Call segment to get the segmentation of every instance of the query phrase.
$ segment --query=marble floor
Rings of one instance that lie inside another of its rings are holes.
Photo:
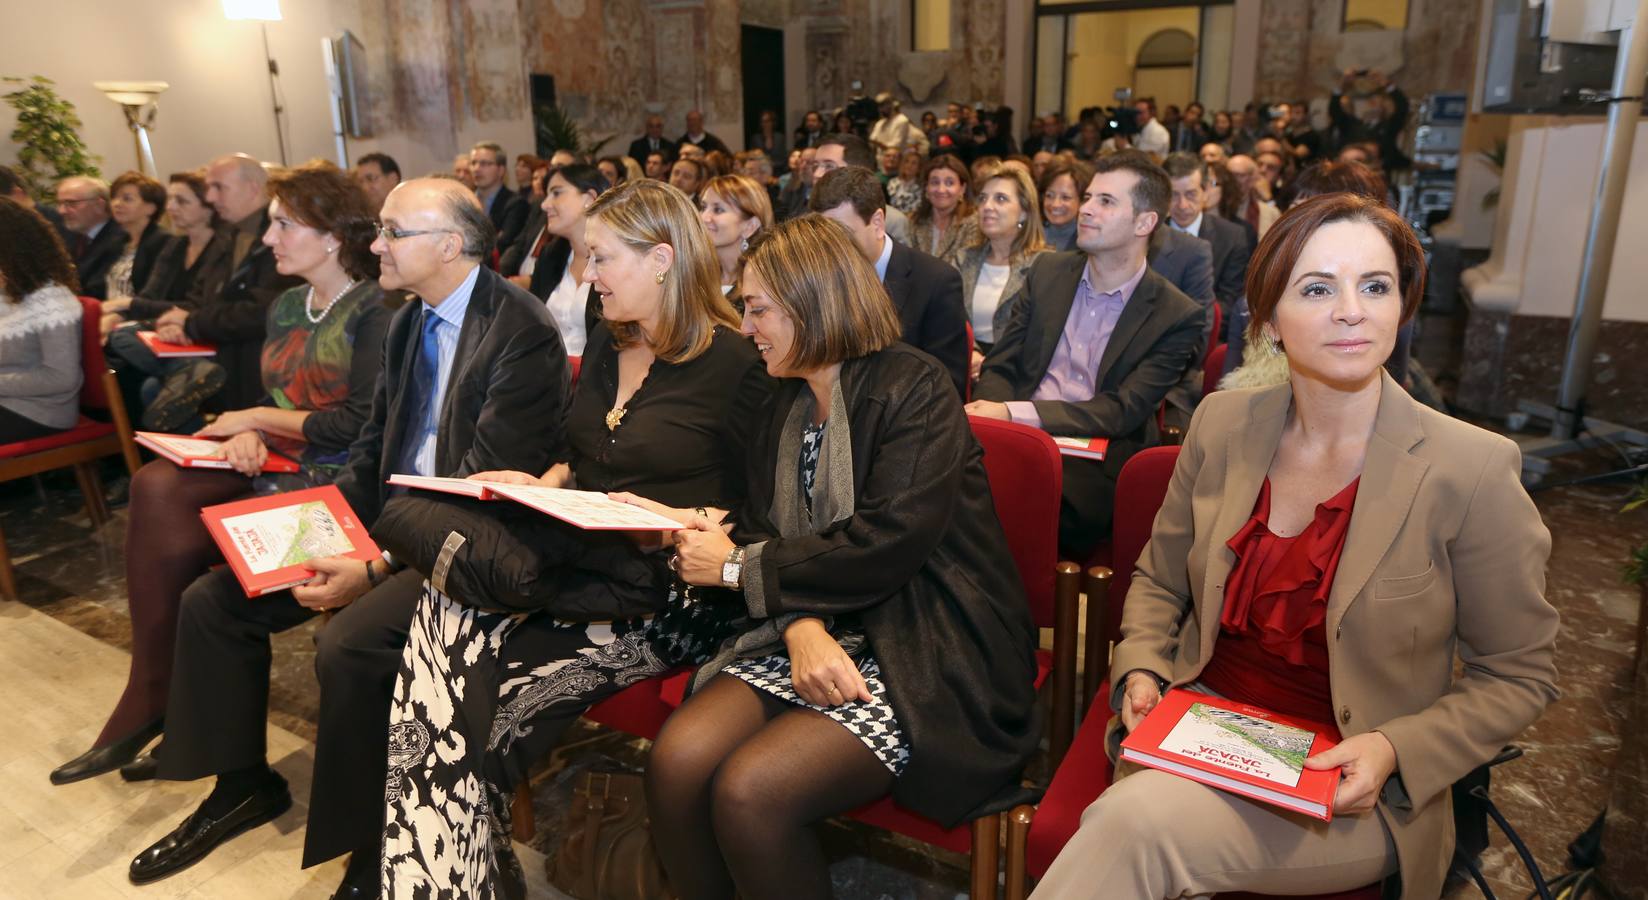
[[[55,789],[45,779],[50,768],[88,746],[123,684],[130,638],[124,591],[124,514],[94,532],[80,510],[72,478],[57,475],[0,486],[0,521],[17,567],[22,602],[0,604],[0,720],[9,724],[0,743],[0,897],[325,897],[341,876],[338,862],[306,872],[298,868],[317,696],[313,672],[313,625],[277,637],[269,739],[274,764],[291,780],[298,805],[278,821],[236,839],[192,869],[157,884],[137,889],[126,882],[123,869],[133,854],[169,829],[200,800],[206,784],[128,786],[114,775]],[[1495,774],[1493,794],[1549,876],[1568,869],[1566,846],[1603,809],[1619,738],[1640,594],[1618,580],[1628,546],[1643,541],[1648,515],[1620,516],[1621,482],[1540,490],[1534,497],[1555,538],[1549,573],[1549,598],[1564,614],[1557,654],[1564,696],[1519,742],[1527,754]],[[966,895],[965,859],[850,823],[830,823],[824,830],[838,896],[846,900],[946,900]],[[576,773],[594,767],[636,768],[644,757],[645,743],[592,725],[580,725],[533,778],[539,833],[526,851],[539,896],[554,896],[542,881],[544,855],[557,847],[558,820]],[[1497,834],[1483,864],[1499,897],[1526,897],[1530,884],[1505,840]],[[1609,466],[1599,455],[1570,464],[1574,473]],[[1479,896],[1470,886],[1448,896]],[[1644,887],[1619,885],[1622,897]]]

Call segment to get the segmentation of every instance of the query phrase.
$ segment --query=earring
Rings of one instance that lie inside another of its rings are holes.
[[[655,278],[656,283],[660,285],[664,283],[665,277],[664,273],[660,271],[656,273]]]
[[[749,240],[747,237],[742,239],[741,244],[741,251],[748,251],[749,247]]]
[[[338,248],[336,246],[328,247],[326,252],[329,254],[335,253]]]
[[[1017,229],[1022,230],[1025,224],[1023,220],[1020,220],[1017,224]]]

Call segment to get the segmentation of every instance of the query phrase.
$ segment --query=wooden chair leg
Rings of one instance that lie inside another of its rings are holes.
[[[1079,566],[1070,562],[1062,562],[1058,564],[1055,586],[1054,667],[1051,677],[1053,691],[1049,735],[1050,764],[1056,768],[1073,738],[1075,719],[1075,674],[1077,610],[1079,595]]]
[[[1084,576],[1084,592],[1087,597],[1083,675],[1079,715],[1085,717],[1097,691],[1108,672],[1109,654],[1108,625],[1109,593],[1113,572],[1107,567],[1092,567]]]
[[[512,835],[514,839],[523,843],[530,842],[535,835],[535,817],[530,782],[522,781],[516,788],[511,807]]]
[[[1000,860],[1001,814],[992,814],[973,820],[972,825],[972,849],[970,865],[970,900],[997,900],[997,892]]]
[[[14,601],[18,600],[18,594],[10,554],[4,538],[3,531],[0,531],[0,594],[5,600]]]
[[[74,469],[78,485],[86,505],[87,512],[93,528],[101,527],[108,519],[108,512],[100,478],[93,463],[76,463]]]
[[[1015,807],[1007,815],[1007,829],[1005,871],[1005,900],[1026,900],[1029,890],[1026,855],[1028,830],[1033,818],[1035,808],[1027,804]]]

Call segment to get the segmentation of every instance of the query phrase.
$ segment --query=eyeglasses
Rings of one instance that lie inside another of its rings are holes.
[[[100,198],[96,196],[84,198],[60,198],[58,201],[58,207],[69,207],[94,202]]]
[[[397,241],[409,237],[433,234],[457,233],[451,229],[405,230],[379,224],[377,230],[378,234],[386,241]]]

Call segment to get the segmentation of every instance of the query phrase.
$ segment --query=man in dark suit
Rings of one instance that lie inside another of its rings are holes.
[[[213,241],[185,301],[156,319],[156,334],[164,341],[212,343],[218,352],[211,360],[193,360],[166,373],[160,393],[147,408],[144,425],[152,430],[169,431],[188,423],[207,400],[231,410],[256,405],[264,395],[261,363],[268,308],[282,292],[301,283],[301,279],[278,273],[272,249],[261,241],[269,226],[267,174],[258,160],[242,153],[216,158],[207,168],[207,199],[224,224],[219,239]]]
[[[526,199],[507,187],[508,157],[500,145],[494,142],[479,142],[472,147],[470,155],[470,169],[474,190],[496,231],[497,247],[506,248],[513,244],[524,227],[530,211]]]
[[[720,138],[704,129],[704,118],[701,111],[694,109],[685,114],[686,131],[677,142],[677,146],[690,143],[702,149],[706,154],[717,151],[731,155],[730,149]]]
[[[124,229],[113,223],[110,217],[108,184],[100,179],[76,176],[62,180],[56,187],[57,207],[61,214],[64,226],[74,240],[69,248],[74,261],[82,295],[107,299],[107,283],[109,271],[124,251],[128,236]]]
[[[180,826],[132,860],[130,878],[140,884],[186,868],[235,834],[276,818],[292,804],[285,780],[267,765],[265,745],[271,634],[292,628],[327,610],[336,613],[318,634],[316,664],[321,697],[304,866],[353,852],[339,897],[377,897],[390,696],[424,575],[383,559],[366,562],[333,556],[305,562],[318,576],[309,584],[251,600],[226,569],[205,574],[185,591],[179,611],[180,633],[157,776],[174,781],[218,776],[215,790]],[[385,481],[394,472],[461,477],[483,470],[544,471],[558,440],[569,376],[560,336],[542,303],[480,265],[491,248],[493,229],[473,194],[454,180],[422,179],[404,183],[390,194],[382,211],[383,233],[373,247],[382,259],[382,286],[410,291],[423,299],[400,308],[391,323],[371,414],[335,483],[364,524],[373,525],[391,493]]]
[[[819,178],[809,201],[810,209],[844,226],[863,256],[874,266],[903,323],[903,340],[935,357],[949,373],[958,391],[964,398],[971,351],[966,335],[966,319],[960,273],[950,264],[893,240],[885,231],[885,197],[878,177],[867,168],[852,166],[833,170]]]
[[[1170,128],[1171,141],[1170,146],[1173,151],[1182,152],[1197,153],[1203,145],[1212,141],[1211,131],[1204,120],[1205,109],[1201,103],[1194,101],[1187,105],[1181,119]]]
[[[1026,423],[1056,435],[1110,439],[1103,462],[1066,458],[1060,528],[1061,546],[1082,559],[1110,530],[1116,476],[1129,457],[1159,440],[1155,416],[1168,392],[1200,355],[1205,310],[1147,267],[1148,238],[1166,214],[1171,190],[1164,172],[1138,151],[1126,151],[1099,158],[1079,217],[1076,252],[1043,254],[1031,267],[1008,324],[984,362],[969,414]]]
[[[663,136],[664,124],[662,116],[655,114],[646,117],[643,136],[636,139],[629,146],[628,156],[644,166],[650,153],[662,153],[665,165],[673,162],[677,153],[677,145]],[[653,177],[649,171],[649,177]]]
[[[1204,312],[1203,333],[1203,349],[1208,346],[1212,336],[1213,320],[1211,309],[1215,303],[1212,255],[1208,242],[1162,224],[1158,226],[1151,239],[1147,257],[1151,269],[1201,306]],[[1168,395],[1164,424],[1182,429],[1187,428],[1200,394],[1202,380],[1199,354]]]
[[[1208,177],[1207,166],[1195,153],[1186,152],[1170,154],[1163,163],[1173,190],[1168,224],[1173,230],[1197,236],[1211,246],[1213,273],[1213,293],[1228,318],[1235,304],[1244,295],[1246,273],[1252,250],[1242,227],[1203,209]]]

